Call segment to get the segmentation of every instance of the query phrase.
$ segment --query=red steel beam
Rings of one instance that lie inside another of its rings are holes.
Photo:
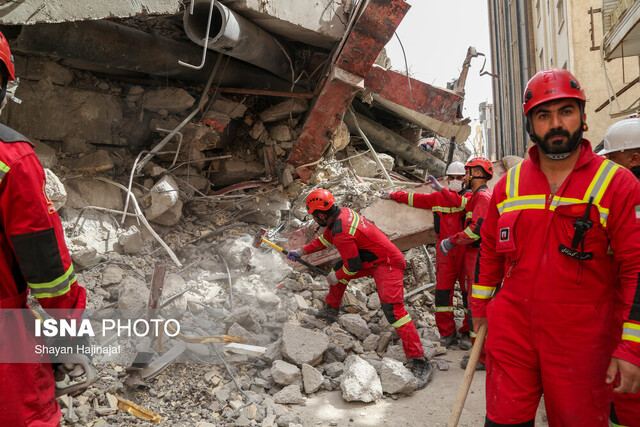
[[[411,6],[403,0],[371,0],[355,24],[333,66],[332,72],[325,82],[308,115],[296,145],[289,155],[288,162],[296,167],[314,162],[321,157],[328,146],[334,133],[357,92],[363,88],[364,78],[382,49],[391,37]]]
[[[411,91],[409,87],[407,76],[394,71],[373,67],[367,74],[365,80],[365,87],[378,94],[383,98],[400,105],[446,123],[460,124],[459,112],[462,108],[464,98],[450,91],[432,86],[426,83],[411,78]]]

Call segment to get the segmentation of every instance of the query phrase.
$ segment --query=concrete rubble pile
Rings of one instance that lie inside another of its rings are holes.
[[[60,214],[78,277],[88,292],[88,308],[132,310],[146,308],[155,264],[162,260],[169,266],[164,282],[163,301],[173,298],[167,308],[180,315],[191,336],[231,335],[263,350],[261,355],[230,349],[222,344],[187,344],[185,354],[216,359],[216,364],[174,363],[136,389],[126,385],[130,360],[98,364],[100,379],[72,403],[81,424],[114,425],[137,422],[134,416],[115,409],[114,395],[121,395],[177,425],[295,425],[303,423],[293,405],[304,404],[306,396],[325,390],[339,390],[346,401],[369,402],[413,393],[418,384],[406,367],[401,342],[383,315],[373,279],[354,280],[343,300],[344,311],[337,323],[329,325],[313,315],[323,305],[328,289],[324,277],[297,270],[273,249],[253,247],[253,233],[260,227],[280,230],[273,239],[286,246],[285,233],[311,224],[304,205],[304,196],[319,186],[334,192],[339,205],[361,210],[375,202],[388,187],[373,154],[354,147],[345,125],[334,135],[332,148],[303,181],[284,162],[298,135],[300,117],[309,107],[305,99],[266,103],[263,98],[215,96],[199,122],[190,122],[139,171],[136,167],[145,154],[131,154],[147,144],[151,147],[177,126],[194,106],[198,93],[193,89],[147,87],[103,79],[41,59],[18,59],[18,67],[24,77],[18,93],[24,103],[8,108],[8,124],[36,140],[36,151],[47,171],[47,193]],[[433,295],[425,289],[407,298],[407,307],[420,333],[426,354],[441,371],[449,368],[435,326]],[[406,293],[436,280],[422,248],[407,250]],[[388,172],[394,168],[395,158],[379,152],[378,157]],[[456,317],[463,317],[462,296],[455,294]],[[215,358],[214,345],[231,367],[233,380],[221,360]],[[68,109],[79,102],[84,105],[80,115]],[[170,339],[163,350],[170,350],[178,342]],[[72,124],[63,123],[62,117],[71,117]],[[38,113],[39,120],[34,126],[32,117]],[[47,114],[39,113],[45,102]]]

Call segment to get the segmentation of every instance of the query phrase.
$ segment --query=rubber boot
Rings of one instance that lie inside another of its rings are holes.
[[[418,390],[424,388],[428,384],[431,379],[433,375],[433,369],[429,361],[416,358],[412,358],[413,363],[411,368],[411,372],[418,381]]]
[[[461,360],[460,364],[461,368],[466,369],[469,359],[470,355],[465,355]],[[476,366],[476,371],[484,371],[486,368],[484,363],[480,362],[478,362]]]
[[[450,347],[450,346],[458,344],[458,340],[456,335],[454,332],[453,334],[446,336],[440,338],[439,341],[440,345],[446,348]]]
[[[327,319],[325,320],[330,324],[335,322],[338,320],[339,310],[335,308],[330,306],[326,306],[326,307],[318,311],[315,315],[316,319],[317,318]]]
[[[467,332],[463,333],[458,344],[459,348],[462,350],[468,350],[472,348],[472,342],[471,344],[470,334]]]

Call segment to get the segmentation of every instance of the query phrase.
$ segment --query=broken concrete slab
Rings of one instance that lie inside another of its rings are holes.
[[[182,217],[182,211],[183,203],[179,198],[175,204],[166,211],[160,215],[152,219],[148,219],[152,222],[162,225],[166,226],[170,226],[175,225],[179,223]]]
[[[54,167],[57,163],[57,155],[56,150],[48,145],[37,140],[32,140],[35,146],[34,150],[43,167],[46,168],[50,168]]]
[[[215,186],[220,187],[254,179],[262,176],[265,172],[264,163],[253,159],[230,158],[232,159],[225,159],[220,161],[218,167],[211,173],[211,180]]]
[[[271,375],[276,383],[280,385],[287,386],[292,384],[301,385],[302,383],[302,373],[300,369],[295,365],[289,363],[282,360],[277,360],[273,362],[271,369]]]
[[[418,386],[418,383],[416,379],[406,367],[400,362],[390,358],[386,357],[382,359],[380,371],[380,378],[383,391],[390,394],[409,394],[416,390]]]
[[[383,394],[382,385],[375,369],[372,365],[368,363],[357,355],[351,355],[346,360],[345,366],[346,370],[341,378],[340,385],[342,392],[343,399],[347,401],[373,402],[381,398]]]
[[[305,363],[315,367],[322,359],[323,354],[328,347],[329,343],[329,339],[326,334],[309,330],[287,322],[283,328],[282,339],[282,353],[285,358],[299,366]]]
[[[141,106],[145,109],[150,111],[157,112],[164,110],[170,113],[181,113],[192,107],[196,100],[186,91],[180,88],[160,88],[146,91],[141,98]]]
[[[65,206],[72,208],[81,209],[87,206],[96,206],[110,209],[123,210],[124,206],[123,198],[121,190],[116,186],[100,181],[88,178],[79,178],[75,179],[69,179],[65,181],[65,189],[68,196]]]
[[[101,284],[104,286],[106,285],[119,284],[122,280],[124,275],[124,271],[120,267],[116,265],[109,265],[102,271],[102,280]]]
[[[38,81],[47,78],[54,84],[65,86],[72,82],[74,78],[73,73],[70,69],[60,65],[57,63],[44,58],[14,54],[16,75],[22,80],[31,80]]]
[[[110,157],[108,152],[104,150],[100,150],[90,153],[77,159],[69,166],[76,172],[87,174],[96,174],[108,171],[114,168],[114,164]]]
[[[366,339],[371,333],[371,332],[365,320],[358,314],[344,314],[339,317],[339,322],[342,327],[357,337],[361,340]]]
[[[324,366],[324,371],[326,375],[332,378],[338,378],[344,373],[345,367],[344,363],[340,362],[331,362],[333,363],[329,363]]]
[[[53,204],[56,210],[58,210],[65,205],[68,196],[65,188],[63,183],[59,179],[50,169],[44,169],[45,173],[45,177],[46,181],[45,190],[46,195]]]
[[[143,241],[141,231],[134,225],[121,232],[118,236],[118,242],[122,248],[125,254],[135,254],[139,253],[142,249],[142,245]]]
[[[178,202],[179,198],[179,192],[178,185],[174,178],[168,175],[165,175],[149,190],[150,204],[146,211],[147,220],[153,220],[166,212]]]
[[[146,309],[150,292],[145,283],[135,277],[128,276],[123,279],[118,298],[118,310],[135,310]]]
[[[308,103],[305,99],[299,98],[292,98],[292,99],[279,103],[262,111],[259,116],[262,122],[267,123],[278,121],[287,118],[291,115],[296,115],[305,112],[309,107]]]
[[[51,141],[63,141],[70,136],[79,136],[89,143],[106,144],[119,144],[119,136],[114,124],[121,123],[123,118],[122,101],[119,97],[88,90],[84,90],[48,84],[41,84],[27,81],[20,84],[22,104],[13,104],[3,116],[7,121],[7,125],[33,139],[45,139]],[[38,121],[32,118],[38,116]]]
[[[273,396],[275,402],[281,404],[301,404],[305,402],[305,398],[301,393],[300,386],[296,385],[290,385],[285,387]]]
[[[307,364],[302,364],[302,375],[304,390],[306,394],[311,394],[316,392],[323,384],[324,378],[321,372],[317,369]]]
[[[211,107],[212,110],[222,113],[232,119],[238,119],[244,117],[247,108],[244,104],[225,99],[217,98]]]

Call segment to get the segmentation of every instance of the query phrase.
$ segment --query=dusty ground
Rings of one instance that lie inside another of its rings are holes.
[[[395,400],[388,397],[376,403],[347,402],[342,399],[340,391],[318,393],[307,399],[306,406],[298,406],[292,407],[303,417],[305,426],[323,425],[348,426],[404,426],[409,427],[446,426],[464,373],[458,362],[467,351],[453,350],[440,357],[451,362],[449,371],[436,371],[433,381],[424,389],[417,392],[410,396]],[[484,389],[485,383],[485,372],[480,371],[475,374],[458,426],[476,427],[484,425],[485,409]],[[548,426],[543,406],[540,407],[536,419],[536,426]]]

